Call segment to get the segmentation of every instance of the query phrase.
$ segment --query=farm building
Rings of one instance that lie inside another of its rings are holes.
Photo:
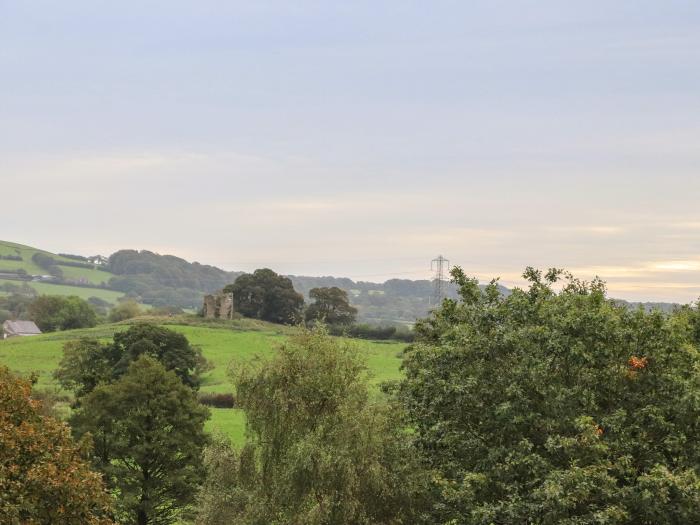
[[[3,339],[20,336],[29,336],[38,335],[42,333],[33,321],[14,321],[8,320],[3,323]]]

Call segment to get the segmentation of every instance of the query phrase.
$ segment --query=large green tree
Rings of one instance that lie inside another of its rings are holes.
[[[72,439],[67,425],[43,414],[41,403],[33,398],[31,382],[14,376],[5,367],[0,367],[0,521],[4,524],[51,525],[110,525],[110,500],[99,474],[90,469],[88,458],[89,446],[84,440],[76,444]]]
[[[84,300],[76,296],[40,296],[33,301],[29,307],[29,316],[42,331],[48,331],[65,330],[96,326],[97,318],[94,309]]]
[[[244,274],[237,278],[234,283],[225,287],[223,291],[233,295],[235,309],[244,316],[269,321],[274,323],[293,324],[302,320],[302,311],[304,303],[303,296],[295,291],[290,279],[279,275],[268,268],[255,270],[252,274]]]
[[[236,369],[235,378],[238,402],[246,414],[248,443],[238,455],[220,442],[207,454],[208,480],[202,492],[198,523],[203,525],[228,524],[265,525],[269,524],[344,525],[419,523],[422,500],[423,476],[410,451],[410,438],[398,411],[381,400],[374,399],[369,395],[365,364],[353,346],[335,341],[320,330],[305,332],[282,346],[270,361]]]
[[[111,343],[103,343],[98,340],[86,338],[68,342],[64,346],[63,357],[54,375],[63,387],[74,392],[78,400],[91,391],[101,382],[110,382],[117,379],[126,372],[130,364],[143,354],[157,359],[167,370],[173,370],[185,385],[195,388],[199,387],[199,378],[201,373],[208,368],[208,364],[203,357],[199,348],[192,346],[184,335],[167,328],[147,323],[138,323],[121,332],[116,332]]]
[[[422,457],[436,471],[433,523],[488,524],[676,524],[700,522],[700,354],[691,337],[688,313],[669,317],[660,313],[626,309],[607,299],[603,282],[585,283],[567,276],[558,292],[553,289],[563,272],[526,270],[529,289],[515,289],[507,298],[500,294],[495,283],[482,290],[458,268],[452,273],[460,291],[461,301],[447,300],[429,319],[416,326],[420,341],[405,355],[405,379],[398,392],[408,410]]]
[[[75,432],[79,437],[89,432],[94,437],[96,465],[104,474],[109,486],[118,494],[118,516],[121,523],[143,525],[173,524],[191,503],[203,475],[202,454],[207,438],[203,427],[209,411],[198,403],[195,392],[184,384],[174,371],[168,371],[156,360],[144,354],[129,365],[128,371],[115,382],[100,384],[81,400],[80,406],[70,420]]]
[[[358,310],[350,305],[347,292],[337,287],[321,287],[311,289],[308,296],[315,301],[308,306],[305,313],[306,321],[309,322],[321,320],[327,324],[336,326],[351,325],[355,321]]]

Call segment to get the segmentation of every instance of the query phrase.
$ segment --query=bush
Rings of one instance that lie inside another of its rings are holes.
[[[35,252],[32,257],[32,261],[40,267],[47,270],[49,266],[55,265],[55,260],[48,255],[40,252]]]
[[[181,315],[185,313],[183,309],[179,307],[175,306],[158,306],[160,307],[155,307],[148,311],[149,315],[158,316],[166,316]]]
[[[109,316],[110,322],[119,322],[125,320],[134,318],[139,316],[143,313],[140,305],[136,302],[132,300],[127,300],[122,302],[121,302],[110,311]]]
[[[414,332],[406,328],[399,328],[392,326],[378,326],[366,324],[356,324],[349,327],[335,326],[330,326],[329,330],[332,335],[343,336],[361,339],[374,340],[395,340],[407,342],[412,342],[414,339]]]
[[[12,312],[6,309],[0,308],[0,323],[3,323],[4,321],[13,319],[14,316],[13,316]]]
[[[53,275],[56,275],[51,272],[51,268],[59,265],[89,269],[95,269],[94,265],[86,262],[76,261],[69,261],[57,260],[49,255],[40,252],[36,252],[32,257],[33,262],[42,268],[48,271]],[[74,259],[80,256],[69,256],[63,255],[63,257]]]
[[[235,400],[233,394],[229,393],[199,393],[199,402],[204,405],[219,408],[235,408]]]

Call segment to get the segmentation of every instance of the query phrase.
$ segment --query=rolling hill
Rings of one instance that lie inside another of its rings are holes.
[[[202,295],[215,292],[234,281],[241,273],[185,260],[171,255],[161,255],[145,250],[120,250],[111,255],[105,264],[100,266],[82,267],[85,263],[72,256],[67,257],[36,248],[0,240],[0,293],[10,291],[18,285],[25,284],[40,294],[77,295],[85,299],[95,297],[113,304],[121,297],[128,296],[146,304],[156,306],[176,306],[194,311],[202,305]],[[313,287],[336,286],[348,292],[352,304],[358,308],[358,322],[388,325],[410,325],[418,318],[426,316],[430,308],[433,290],[432,281],[395,279],[381,283],[377,283],[334,277],[289,276],[295,288],[307,298]],[[47,269],[36,263],[37,253],[51,261],[60,269],[61,279],[53,278],[52,282],[31,280],[31,276],[47,275]],[[456,288],[448,286],[448,295],[456,297]]]
[[[18,287],[26,286],[34,290],[37,294],[52,295],[75,295],[85,299],[95,297],[114,305],[120,297],[125,296],[123,292],[110,289],[108,283],[115,276],[110,272],[93,265],[89,267],[82,267],[76,266],[77,260],[35,248],[5,241],[0,241],[0,293],[6,293],[16,291]],[[47,276],[47,270],[36,262],[37,254],[53,260],[60,269],[62,276],[61,280]]]
[[[172,255],[163,255],[145,250],[119,250],[106,259],[102,265],[85,265],[85,258],[53,254],[47,251],[6,241],[0,241],[0,294],[6,293],[23,284],[33,288],[38,294],[65,295],[76,295],[85,299],[96,298],[111,304],[126,296],[150,306],[174,306],[195,312],[201,307],[203,295],[216,292],[234,281],[242,272],[226,271],[216,267],[186,260]],[[348,278],[325,276],[321,277],[289,275],[295,289],[309,299],[309,291],[315,287],[336,286],[348,292],[351,304],[358,309],[358,322],[379,325],[410,325],[418,318],[426,317],[432,307],[433,282],[429,280],[390,279],[382,283],[352,280]],[[40,259],[54,261],[62,279],[52,282],[30,280],[32,275],[45,275],[47,270],[35,262],[38,253]],[[631,307],[656,308],[670,312],[676,305],[665,303],[629,303],[619,301]],[[447,284],[446,295],[455,299],[457,292],[455,285]],[[501,286],[502,293],[508,294],[509,290]]]
[[[83,268],[71,266],[76,260],[35,248],[5,241],[0,241],[0,274],[13,273],[19,270],[23,270],[29,275],[46,275],[46,269],[38,265],[34,260],[36,254],[40,254],[54,259],[61,268],[67,281],[82,281],[94,285],[106,284],[113,276],[109,271],[98,270],[96,266],[92,268]]]

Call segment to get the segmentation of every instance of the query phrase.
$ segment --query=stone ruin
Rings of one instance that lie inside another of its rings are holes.
[[[203,316],[206,318],[213,318],[232,319],[234,310],[233,305],[233,299],[231,294],[219,293],[217,294],[205,295],[203,305]]]

